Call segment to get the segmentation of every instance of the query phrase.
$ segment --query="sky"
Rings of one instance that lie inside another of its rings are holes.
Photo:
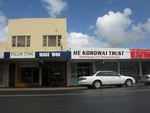
[[[150,48],[150,10],[149,3],[150,5],[150,0],[0,0],[0,41],[7,41],[8,25],[8,19],[31,18],[67,18],[67,48],[125,48]]]

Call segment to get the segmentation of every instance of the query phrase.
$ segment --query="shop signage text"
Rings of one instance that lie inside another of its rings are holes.
[[[10,58],[35,58],[35,52],[10,52]]]
[[[72,53],[72,58],[75,59],[115,59],[126,58],[130,58],[129,50],[123,51],[125,50],[73,50]]]
[[[51,57],[49,56],[54,57],[61,57],[61,53],[39,53],[39,57]]]
[[[38,62],[21,62],[20,65],[20,67],[38,67]]]
[[[124,51],[74,51],[73,55],[112,55],[110,56],[116,55],[123,56],[124,55]]]
[[[0,58],[4,58],[4,52],[0,52]]]
[[[150,49],[130,49],[131,54],[131,58],[134,59],[149,59],[150,57]]]
[[[70,58],[71,56],[71,52],[36,52],[36,58]]]

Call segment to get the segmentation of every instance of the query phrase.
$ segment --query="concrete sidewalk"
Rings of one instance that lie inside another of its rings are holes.
[[[0,91],[48,91],[63,90],[76,90],[85,89],[89,89],[87,87],[81,86],[68,86],[66,87],[34,87],[26,88],[28,87],[22,88],[8,88],[10,87],[6,88],[7,87],[2,87],[1,86]],[[133,86],[131,87],[141,86],[145,85],[143,83],[139,83],[137,84],[133,84]],[[114,87],[112,86],[102,86],[103,88],[106,87]]]
[[[32,88],[34,87],[30,88],[10,88],[2,87],[1,86],[0,91],[49,91],[62,90],[74,90],[87,89],[87,87],[77,86],[72,86],[74,87],[69,86],[67,87],[36,87]]]

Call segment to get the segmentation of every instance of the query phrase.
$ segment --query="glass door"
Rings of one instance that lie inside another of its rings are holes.
[[[84,67],[82,68],[78,68],[78,77],[85,76],[89,76],[90,74],[90,68]]]
[[[89,76],[91,74],[92,70],[92,64],[90,63],[71,63],[71,81],[70,85],[78,85],[78,77],[85,76]]]

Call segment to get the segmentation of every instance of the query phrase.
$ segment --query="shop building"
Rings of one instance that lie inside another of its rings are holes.
[[[78,77],[83,76],[89,75],[96,71],[101,70],[112,70],[124,75],[133,77],[137,80],[139,75],[150,73],[150,49],[136,49],[118,48],[81,48],[77,49],[71,49],[71,58],[69,63],[68,75],[69,80],[68,82],[70,86],[73,85],[78,85]]]
[[[10,56],[9,75],[9,86],[12,87],[31,87],[35,86],[52,87],[56,87],[67,86],[67,62],[68,60],[71,56],[71,52],[67,51],[62,51],[52,52],[46,51],[48,52],[42,51],[44,52],[10,52]]]
[[[59,86],[59,87],[63,86],[67,86],[67,62],[70,57],[71,57],[71,53],[70,51],[66,51],[66,19],[64,18],[22,18],[20,19],[10,19],[8,23],[8,40],[5,44],[7,49],[4,51],[8,53],[8,57],[3,59],[7,61],[7,63],[5,67],[6,68],[1,71],[8,72],[3,75],[3,82],[0,83],[3,84],[3,87],[28,87],[41,86],[45,87],[46,86],[50,87]],[[2,64],[0,64],[0,68],[4,68]]]
[[[86,75],[89,75],[98,70],[112,70],[122,74],[134,77],[137,81],[138,75],[150,73],[150,49],[139,49],[117,48],[80,48],[72,49],[68,51],[66,45],[67,47],[66,34],[66,18],[23,18],[21,19],[10,19],[8,23],[8,42],[0,42],[0,77],[0,87],[57,87],[78,85],[78,77]]]

